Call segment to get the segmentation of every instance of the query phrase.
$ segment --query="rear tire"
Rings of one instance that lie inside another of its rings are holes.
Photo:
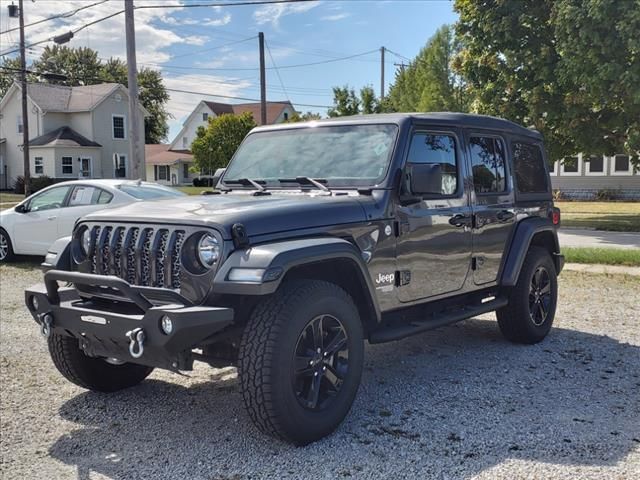
[[[304,445],[320,439],[335,430],[348,413],[358,390],[364,359],[363,332],[357,308],[349,295],[336,285],[322,281],[305,280],[281,286],[279,291],[256,306],[244,331],[240,347],[239,374],[245,406],[252,420],[262,432],[298,445]]]
[[[153,371],[152,367],[129,363],[118,365],[112,364],[101,358],[89,357],[82,351],[76,338],[52,333],[48,339],[49,351],[54,364],[60,373],[69,381],[88,390],[103,392],[112,392],[134,386],[140,383]]]
[[[508,305],[500,309],[496,313],[499,327],[503,335],[509,340],[516,343],[531,344],[537,343],[544,339],[552,327],[557,303],[557,275],[553,261],[548,251],[540,247],[535,246],[530,248],[522,267],[517,283],[510,292]]]
[[[0,263],[5,263],[13,261],[15,257],[11,240],[8,234],[4,229],[0,228]]]

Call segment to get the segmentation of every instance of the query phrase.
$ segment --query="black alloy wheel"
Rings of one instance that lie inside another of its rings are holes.
[[[542,325],[546,320],[548,316],[552,300],[551,293],[551,281],[549,273],[544,266],[539,266],[535,271],[531,280],[529,292],[529,310],[532,322],[537,326]]]
[[[300,334],[296,346],[293,376],[294,390],[298,400],[303,407],[317,412],[327,407],[340,391],[349,368],[349,359],[348,336],[346,331],[340,320],[331,315],[319,315],[308,322]]]

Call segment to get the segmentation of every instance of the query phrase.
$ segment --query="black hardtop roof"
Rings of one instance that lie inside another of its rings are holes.
[[[538,139],[543,138],[537,130],[526,128],[511,121],[496,117],[484,115],[450,112],[435,112],[417,113],[393,113],[362,115],[332,118],[308,122],[280,124],[259,127],[254,131],[263,131],[305,127],[312,123],[320,125],[331,124],[336,125],[343,124],[348,125],[393,123],[398,124],[408,121],[414,121],[437,124],[442,126],[461,127],[498,130],[524,136],[534,137]]]

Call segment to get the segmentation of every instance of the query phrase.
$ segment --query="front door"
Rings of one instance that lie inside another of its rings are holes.
[[[400,205],[397,210],[398,227],[397,262],[399,277],[396,281],[400,302],[408,302],[457,291],[463,287],[471,265],[472,240],[471,227],[471,211],[464,183],[464,155],[461,146],[461,137],[456,131],[415,130],[412,136],[402,185],[405,194],[418,196],[422,200],[409,205]],[[410,184],[407,178],[411,165],[417,163],[439,164],[442,175],[442,189],[440,195],[419,196],[419,192],[410,192]]]
[[[473,278],[476,286],[496,281],[500,268],[507,241],[515,224],[515,215],[513,204],[512,184],[509,180],[506,143],[502,137],[495,135],[470,133],[468,137],[469,153],[474,188],[473,197],[474,228],[473,239]]]
[[[92,159],[89,157],[82,157],[81,160],[80,177],[83,178],[92,178]]]

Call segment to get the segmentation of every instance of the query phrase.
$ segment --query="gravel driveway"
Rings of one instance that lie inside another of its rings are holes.
[[[533,346],[513,346],[502,339],[491,314],[396,343],[368,347],[362,385],[350,415],[333,436],[304,448],[295,448],[259,434],[243,409],[235,368],[214,369],[200,365],[186,377],[157,370],[141,386],[111,395],[89,393],[63,380],[47,356],[45,343],[23,305],[23,289],[42,277],[30,264],[0,268],[0,378],[1,452],[0,477],[8,479],[152,479],[339,478],[557,478],[640,479],[640,278],[594,275],[570,272],[561,275],[561,300],[555,328],[543,343]]]

